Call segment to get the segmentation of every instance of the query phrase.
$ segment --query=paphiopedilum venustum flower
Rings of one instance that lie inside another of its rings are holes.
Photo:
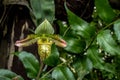
[[[64,40],[57,35],[52,34],[54,33],[54,30],[50,24],[46,19],[44,22],[40,24],[40,27],[39,25],[35,31],[35,34],[28,35],[26,39],[25,37],[25,39],[16,41],[15,45],[19,47],[25,47],[31,45],[35,43],[37,43],[38,47],[38,53],[40,56],[40,58],[42,61],[48,57],[51,53],[51,47],[54,42],[55,44],[56,45],[60,47],[64,47],[63,48],[67,46],[66,42],[64,41],[66,40]],[[47,28],[48,27],[50,28]]]

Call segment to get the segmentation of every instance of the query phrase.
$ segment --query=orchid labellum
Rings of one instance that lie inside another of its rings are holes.
[[[38,51],[40,58],[42,61],[48,57],[51,53],[51,47],[54,42],[55,44],[56,45],[60,47],[66,47],[66,42],[57,35],[54,34],[54,30],[50,23],[45,19],[36,29],[35,32],[35,34],[31,34],[27,36],[28,37],[22,40],[16,41],[15,45],[19,47],[24,47],[29,46],[35,43],[39,44],[38,45]]]

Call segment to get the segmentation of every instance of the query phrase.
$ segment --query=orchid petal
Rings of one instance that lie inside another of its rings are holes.
[[[22,40],[16,41],[15,45],[19,47],[24,47],[29,46],[35,43],[35,41],[36,43],[39,38],[38,36],[37,38],[25,41],[24,39]]]

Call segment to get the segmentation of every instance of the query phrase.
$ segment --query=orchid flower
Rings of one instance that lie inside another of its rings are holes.
[[[45,19],[45,21],[44,21],[36,28],[35,33],[36,34],[31,34],[26,37],[25,39],[16,41],[15,45],[19,47],[24,47],[29,46],[35,43],[37,43],[38,47],[38,53],[40,57],[40,58],[42,61],[48,57],[49,57],[49,56],[51,53],[51,48],[52,44],[56,43],[54,44],[60,47],[64,47],[63,48],[67,46],[66,41],[61,38],[57,35],[54,34],[54,30],[51,24]]]

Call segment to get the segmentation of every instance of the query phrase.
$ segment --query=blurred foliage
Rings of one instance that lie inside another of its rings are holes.
[[[13,79],[21,80],[25,80],[23,78],[15,73],[8,70],[2,69],[0,69],[0,79],[3,80],[12,80],[10,79],[15,80]]]
[[[56,47],[55,45],[51,46],[52,48],[50,56],[45,59],[44,65],[46,65],[40,73],[40,76],[37,76],[39,69],[42,65],[38,61],[33,55],[27,52],[20,52],[16,54],[22,62],[25,68],[26,68],[27,76],[32,79],[36,79],[36,77],[40,77],[39,78],[38,80],[120,80],[120,72],[119,74],[120,68],[120,61],[119,63],[120,57],[120,34],[119,36],[120,30],[120,21],[119,19],[120,11],[118,10],[113,9],[109,4],[108,0],[95,0],[95,3],[93,15],[92,14],[93,19],[92,21],[88,23],[88,22],[79,17],[69,10],[65,4],[65,8],[67,13],[68,21],[68,22],[69,23],[58,20],[57,23],[58,23],[60,28],[60,32],[59,35],[67,42],[67,46],[64,48]],[[52,21],[53,17],[54,17],[53,12],[54,14],[52,3],[48,3],[54,1],[50,0],[30,0],[34,15],[36,19],[35,21],[39,22],[40,19],[46,18],[51,21]],[[0,75],[0,78],[4,79],[9,80],[9,77],[4,77],[4,75],[7,75],[7,72],[2,75]],[[17,75],[13,73],[12,73],[9,74],[15,76]],[[52,67],[51,70],[47,68]],[[0,72],[2,71],[4,70],[0,70]]]
[[[33,0],[30,0],[30,4],[32,8],[32,12],[34,15],[33,19],[37,26],[42,22],[43,19],[44,21],[45,17],[47,19],[52,23],[55,18],[54,15],[55,15],[55,11],[54,0],[35,0],[37,1]],[[35,17],[35,18],[34,19],[34,17]]]

